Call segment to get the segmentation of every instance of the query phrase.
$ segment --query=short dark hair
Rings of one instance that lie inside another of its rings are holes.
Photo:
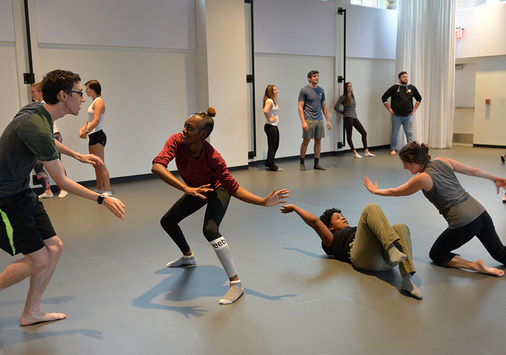
[[[310,79],[313,75],[318,74],[319,74],[319,71],[315,70],[311,70],[307,75],[307,78]]]
[[[428,163],[431,158],[428,154],[429,148],[425,143],[420,144],[414,141],[407,144],[403,147],[399,153],[399,156],[402,162],[416,163],[424,165]]]
[[[60,69],[56,69],[46,74],[43,79],[41,83],[41,89],[44,101],[48,104],[54,105],[58,104],[59,100],[58,96],[61,91],[68,92],[72,90],[73,86],[81,81],[81,79],[79,75],[70,71]]]
[[[342,211],[339,209],[334,208],[330,208],[330,209],[325,210],[321,216],[319,218],[328,229],[331,221],[331,218],[334,213],[338,213],[342,215]]]
[[[403,75],[408,73],[406,71],[402,71],[398,74],[398,78],[400,79],[402,75]]]
[[[96,80],[92,79],[94,80],[90,80],[85,83],[85,87],[89,87],[90,89],[94,90],[97,95],[97,96],[101,96],[101,87],[100,83]]]

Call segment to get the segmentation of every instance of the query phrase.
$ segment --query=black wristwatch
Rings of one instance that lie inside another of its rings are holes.
[[[103,195],[99,195],[97,202],[101,205],[103,203],[104,199],[105,196]]]

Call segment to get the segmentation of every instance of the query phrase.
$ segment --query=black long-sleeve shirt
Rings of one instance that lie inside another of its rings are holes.
[[[396,116],[404,117],[408,116],[412,113],[413,109],[413,97],[417,102],[421,102],[422,98],[415,86],[410,84],[404,85],[397,83],[389,88],[382,96],[382,102],[385,103],[390,97],[391,99],[390,105]]]

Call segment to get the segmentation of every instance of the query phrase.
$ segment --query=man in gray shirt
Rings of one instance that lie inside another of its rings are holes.
[[[74,152],[53,138],[53,122],[68,114],[77,115],[84,101],[80,75],[64,70],[54,70],[46,75],[42,82],[42,91],[44,103],[33,103],[22,108],[12,121],[8,124],[0,138],[0,248],[11,255],[23,254],[23,258],[16,260],[0,273],[0,291],[29,277],[30,283],[25,306],[19,322],[23,326],[67,318],[64,313],[47,313],[40,310],[40,302],[42,295],[48,284],[62,252],[63,245],[55,231],[43,205],[29,186],[30,174],[37,160],[42,161],[44,167],[59,187],[69,192],[102,204],[118,217],[123,219],[125,206],[120,200],[95,193],[67,178],[58,155],[62,153],[72,157],[81,162],[93,164],[104,164],[99,158],[93,155],[84,155]]]
[[[321,139],[325,137],[325,127],[323,123],[322,111],[326,119],[326,124],[328,131],[332,128],[329,117],[327,107],[325,101],[325,94],[323,89],[318,86],[319,78],[319,72],[315,70],[311,70],[307,76],[309,84],[300,90],[298,101],[298,110],[302,125],[303,132],[302,136],[303,140],[300,150],[300,170],[306,171],[304,160],[309,142],[314,138],[314,158],[315,156],[314,167],[315,170],[326,170],[319,163],[321,148]]]

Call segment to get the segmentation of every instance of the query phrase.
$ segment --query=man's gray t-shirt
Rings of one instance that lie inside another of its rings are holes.
[[[325,94],[323,89],[318,86],[314,89],[309,84],[300,90],[298,101],[303,101],[304,103],[303,109],[304,115],[304,120],[323,120],[322,109],[322,102],[325,101]]]
[[[41,103],[32,103],[22,108],[10,123],[8,124],[0,138],[0,198],[6,198],[29,188],[30,174],[37,160],[44,161],[50,161],[58,159],[58,153],[55,147],[55,141],[53,135],[53,122],[51,116]]]

